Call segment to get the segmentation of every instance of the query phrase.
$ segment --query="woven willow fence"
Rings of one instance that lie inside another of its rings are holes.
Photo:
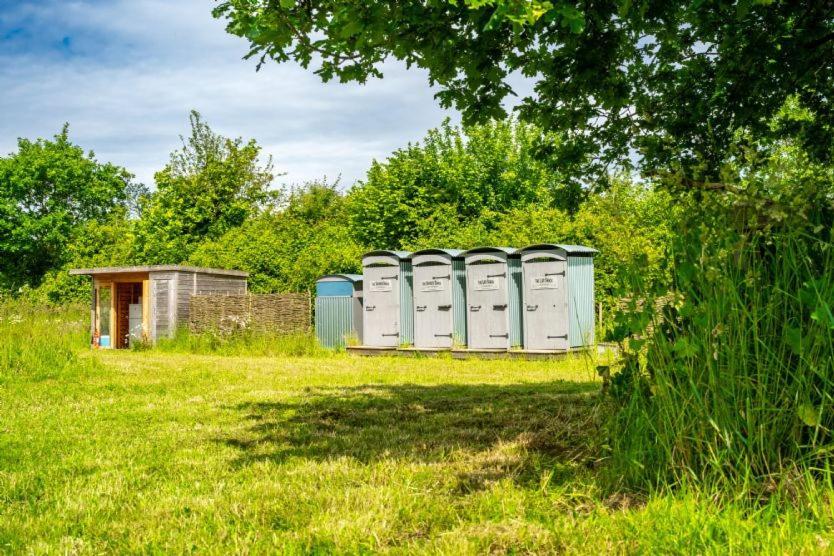
[[[246,330],[258,332],[287,333],[309,332],[311,328],[311,301],[309,293],[289,293],[283,294],[207,295],[192,295],[190,301],[189,326],[191,331],[197,333],[211,331],[225,333]]]

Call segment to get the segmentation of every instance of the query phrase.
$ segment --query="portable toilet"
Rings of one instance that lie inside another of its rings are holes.
[[[593,257],[597,251],[591,248],[578,245],[538,244],[523,248],[519,252],[522,269],[524,318],[523,332],[525,349],[556,351],[593,345],[595,323],[594,300]]]
[[[316,281],[315,317],[315,329],[318,342],[324,347],[331,348],[344,347],[347,343],[348,338],[354,337],[361,342],[362,328],[362,298],[363,276],[356,274],[334,274],[323,276]]]
[[[466,325],[465,268],[460,249],[427,249],[412,253],[414,312],[413,316],[414,328],[414,347],[419,348],[449,348],[466,342]]]
[[[512,279],[508,262],[515,249],[503,247],[480,247],[466,251],[462,255],[465,262],[466,282],[467,328],[467,345],[469,349],[509,349],[511,345],[511,304]]]
[[[410,345],[413,341],[412,285],[413,279],[410,253],[403,251],[377,250],[365,254],[362,259],[364,287],[363,328],[363,345],[371,347],[397,347],[401,345]]]

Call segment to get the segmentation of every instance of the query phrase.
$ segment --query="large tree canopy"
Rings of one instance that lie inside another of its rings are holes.
[[[47,271],[58,266],[66,259],[68,246],[80,227],[90,221],[105,221],[114,209],[134,204],[131,196],[143,190],[132,183],[132,176],[124,168],[108,163],[99,163],[92,152],[87,153],[69,140],[67,124],[52,140],[39,139],[35,141],[19,139],[17,152],[0,159],[0,288],[13,289],[24,285],[37,286]]]
[[[281,62],[294,60],[306,67],[313,65],[324,80],[359,81],[381,76],[381,64],[389,56],[428,70],[430,81],[438,86],[440,103],[460,109],[467,123],[505,116],[502,100],[514,93],[508,78],[519,72],[534,82],[534,92],[523,98],[519,109],[523,118],[568,137],[552,154],[561,163],[599,171],[637,159],[645,173],[678,172],[689,180],[720,180],[724,164],[738,156],[739,132],[752,132],[756,137],[776,136],[786,131],[800,137],[813,155],[823,160],[831,156],[834,86],[834,3],[761,0],[621,0],[617,2],[516,0],[435,0],[392,2],[385,0],[227,0],[216,7],[214,16],[227,19],[229,32],[249,39],[252,56]],[[796,99],[813,117],[791,122],[789,130],[771,123],[788,99]]]
[[[136,227],[136,256],[146,263],[163,263],[168,264],[184,262],[202,241],[219,237],[229,230],[240,225],[261,210],[274,204],[280,195],[271,188],[274,177],[271,158],[262,165],[259,160],[260,148],[254,140],[230,139],[213,132],[195,110],[190,115],[191,133],[188,138],[182,138],[182,148],[172,153],[169,164],[155,175],[157,190],[154,195],[145,197],[141,208],[142,216]]]

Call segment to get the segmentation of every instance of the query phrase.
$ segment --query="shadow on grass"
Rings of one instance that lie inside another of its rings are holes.
[[[240,450],[236,465],[243,466],[265,460],[281,463],[293,458],[323,460],[347,456],[365,464],[389,458],[424,463],[448,463],[453,460],[468,462],[461,465],[460,489],[473,489],[505,476],[512,476],[519,481],[539,481],[542,470],[556,470],[558,474],[572,475],[577,469],[592,466],[597,459],[600,417],[599,384],[554,381],[539,383],[500,385],[371,385],[341,388],[307,388],[297,400],[240,404],[234,408],[242,413],[248,427],[218,441]]]

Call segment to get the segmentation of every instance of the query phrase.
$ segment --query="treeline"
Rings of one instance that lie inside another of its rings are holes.
[[[254,140],[230,139],[214,133],[195,111],[190,117],[191,131],[165,167],[155,174],[153,191],[137,183],[127,170],[101,161],[70,142],[67,126],[51,140],[20,140],[18,151],[0,161],[0,209],[4,214],[0,245],[0,283],[5,291],[57,302],[87,297],[87,281],[67,275],[68,268],[136,264],[185,264],[242,269],[251,273],[251,290],[257,292],[306,291],[325,272],[358,272],[361,253],[372,248],[472,247],[479,245],[524,245],[537,242],[582,243],[598,248],[598,299],[609,305],[623,294],[629,270],[638,266],[651,282],[669,282],[664,260],[677,213],[667,193],[624,177],[613,177],[605,186],[593,190],[563,176],[541,155],[559,139],[510,120],[462,129],[446,123],[419,142],[395,151],[386,161],[373,163],[364,180],[344,193],[336,183],[315,182],[296,187],[279,186],[280,176]]]

